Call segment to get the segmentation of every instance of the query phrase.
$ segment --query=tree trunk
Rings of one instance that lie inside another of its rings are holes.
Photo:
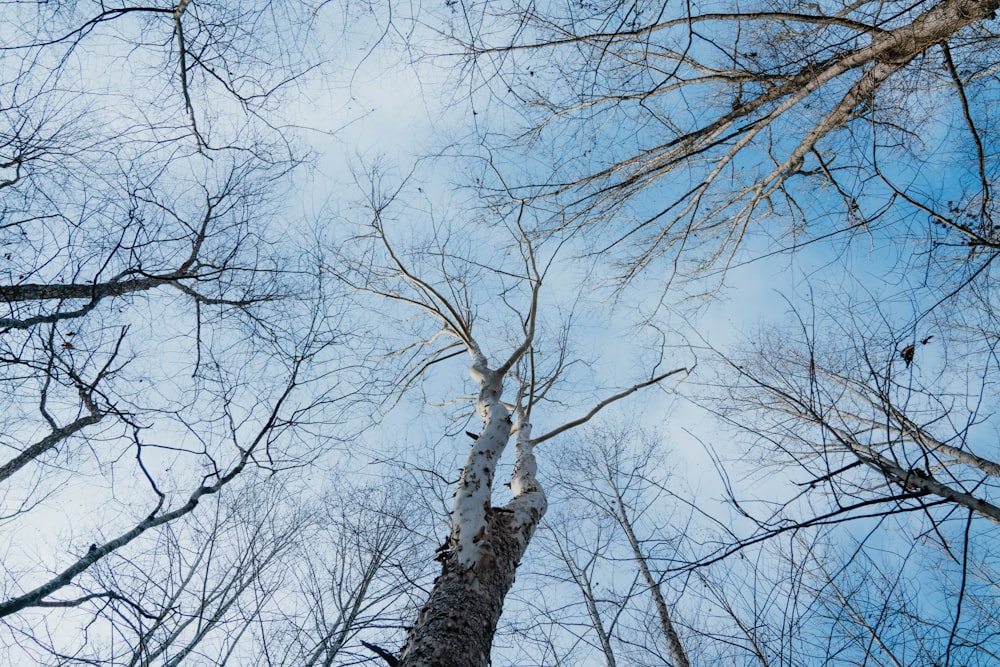
[[[537,469],[531,436],[531,426],[524,411],[518,406],[511,412],[501,401],[503,369],[499,372],[490,369],[476,349],[471,375],[481,387],[476,407],[484,422],[482,432],[475,437],[460,478],[452,512],[452,530],[448,539],[439,551],[442,569],[428,600],[418,615],[397,667],[475,667],[489,665],[491,645],[502,610],[503,600],[513,584],[516,570],[532,536],[547,507],[546,495],[535,477]],[[492,487],[497,462],[513,432],[515,434],[515,461],[510,487],[513,498],[502,508],[491,506]]]
[[[519,530],[513,523],[513,514],[508,508],[490,508],[488,519],[492,540],[492,553],[472,568],[463,568],[452,553],[443,558],[442,573],[435,581],[433,591],[418,616],[405,650],[398,663],[398,667],[472,667],[489,665],[492,642],[502,610],[503,600],[514,582],[516,569],[528,543],[523,527]]]
[[[691,667],[685,650],[672,621],[658,582],[651,572],[647,559],[635,534],[630,520],[627,513],[626,505],[617,488],[613,488],[619,513],[618,520],[625,532],[635,559],[647,588],[653,599],[660,623],[661,630],[667,645],[673,667]]]

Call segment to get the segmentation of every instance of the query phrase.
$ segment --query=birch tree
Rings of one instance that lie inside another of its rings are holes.
[[[924,3],[673,5],[662,3],[569,3],[461,5],[451,33],[465,51],[479,121],[475,140],[486,145],[478,186],[484,196],[550,211],[544,232],[556,238],[576,238],[589,254],[616,262],[622,285],[671,286],[679,278],[711,291],[722,286],[734,265],[823,243],[846,254],[859,239],[883,261],[896,250],[893,279],[913,290],[903,275],[919,268],[929,294],[917,319],[947,307],[957,295],[988,293],[997,245],[993,195],[997,151],[988,129],[994,122],[995,1],[946,0]],[[786,405],[760,404],[759,391],[769,383],[752,380],[746,394],[789,431],[783,438],[809,440],[810,485],[842,470],[831,463],[827,439],[837,437],[836,461],[869,474],[830,491],[828,514],[801,502],[810,512],[791,520],[779,507],[765,517],[748,512],[734,495],[733,512],[753,525],[749,538],[736,538],[677,567],[692,572],[784,533],[796,534],[879,504],[878,517],[890,517],[893,510],[932,511],[915,535],[937,529],[956,506],[980,515],[989,508],[971,490],[988,478],[974,469],[958,484],[943,483],[914,463],[920,451],[952,452],[944,466],[961,471],[956,455],[988,465],[988,457],[892,417],[889,440],[925,438],[908,456],[883,438],[885,393],[864,391],[865,406],[834,432],[826,421],[814,432],[797,416],[784,422]],[[817,407],[811,360],[783,369],[780,362],[768,370],[777,384],[807,378],[793,393],[793,411],[812,411],[829,420],[847,386],[839,383]],[[909,364],[927,336],[911,331],[905,345],[898,334],[870,344],[899,363]],[[943,651],[928,651],[937,659],[956,660],[966,589],[960,584]],[[969,534],[952,532],[938,541],[963,573],[972,561],[953,545],[975,545]],[[861,348],[857,366],[884,378],[886,367]],[[569,566],[587,589],[587,563],[571,557]],[[941,516],[923,502],[928,492],[942,500]],[[772,631],[799,630],[796,617]],[[665,297],[656,316],[667,316],[673,302]],[[528,329],[530,307],[521,307],[518,319]],[[893,491],[872,494],[873,478]],[[481,371],[474,376],[480,388],[491,386]],[[609,640],[608,628],[595,623],[595,633]],[[986,352],[985,375],[996,366]],[[516,429],[518,400],[510,402]],[[762,360],[786,359],[764,351]],[[437,317],[449,308],[435,302]]]
[[[997,566],[990,547],[996,524],[996,468],[991,454],[995,431],[996,322],[991,309],[975,309],[973,298],[962,298],[962,307],[935,309],[936,317],[921,318],[925,305],[912,302],[908,317],[886,310],[878,328],[856,314],[834,311],[800,319],[798,331],[785,327],[780,334],[760,339],[754,352],[732,361],[714,409],[751,438],[744,462],[752,465],[754,477],[772,492],[758,494],[746,487],[729,498],[746,520],[746,531],[700,561],[706,564],[769,540],[820,534],[830,546],[818,556],[798,547],[796,560],[813,559],[823,578],[807,585],[820,592],[815,604],[824,619],[834,619],[857,643],[847,651],[866,649],[888,664],[908,664],[915,659],[940,663],[988,664],[996,659],[989,633],[981,630],[995,623],[982,603],[993,596],[991,577]],[[895,613],[905,616],[907,623],[892,624]],[[788,477],[783,485],[769,481]]]
[[[922,3],[780,3],[732,4],[600,3],[482,6],[475,16],[499,20],[456,24],[455,33],[469,57],[469,71],[485,91],[481,105],[501,105],[519,115],[521,133],[483,122],[481,133],[503,178],[484,177],[482,190],[565,206],[564,229],[585,232],[593,250],[616,259],[624,285],[666,276],[724,294],[733,268],[779,256],[812,289],[811,300],[786,295],[797,312],[844,303],[833,315],[803,319],[801,331],[782,331],[763,344],[755,334],[750,353],[726,353],[711,408],[751,437],[738,441],[739,453],[717,461],[732,513],[721,521],[734,533],[677,568],[693,572],[736,558],[765,542],[844,526],[836,538],[852,548],[825,556],[847,568],[853,552],[894,582],[913,575],[909,544],[929,545],[924,557],[947,554],[946,613],[925,609],[929,640],[920,649],[931,663],[990,662],[992,650],[969,616],[970,601],[991,595],[972,571],[992,571],[985,538],[994,522],[992,457],[996,323],[992,272],[998,246],[994,194],[998,155],[995,137],[995,3],[945,2]],[[880,659],[906,662],[895,642],[885,642]],[[869,650],[888,636],[862,628]],[[733,479],[746,474],[758,485],[735,491]],[[886,565],[872,555],[888,541]],[[816,261],[839,268],[835,274],[818,271]],[[868,271],[867,281],[849,277],[851,270]],[[844,585],[832,573],[828,591]],[[874,609],[890,609],[885,598]]]
[[[676,260],[683,278],[693,269],[725,269],[745,241],[754,248],[762,239],[771,251],[852,238],[883,244],[910,238],[923,242],[932,256],[952,257],[952,247],[972,248],[967,275],[984,279],[997,246],[993,195],[997,148],[987,128],[994,126],[995,1],[799,3],[764,1],[749,4],[587,3],[475,5],[471,13],[481,20],[455,25],[455,35],[468,52],[470,76],[483,83],[482,104],[512,108],[521,116],[521,135],[484,123],[481,137],[497,151],[508,149],[519,155],[552,155],[528,160],[534,166],[504,174],[503,186],[523,197],[560,200],[572,209],[564,224],[588,228],[597,248],[618,254],[625,277],[652,266],[670,270]],[[500,184],[487,178],[484,190]]]
[[[528,224],[533,212],[523,209],[491,226],[463,227],[463,234],[447,223],[427,225],[433,230],[424,242],[411,238],[405,248],[398,247],[395,233],[417,234],[410,225],[402,226],[392,206],[402,191],[383,173],[370,174],[368,205],[373,213],[371,227],[344,244],[330,267],[347,286],[404,308],[398,324],[410,331],[407,339],[417,341],[390,351],[388,356],[403,359],[404,374],[396,392],[405,392],[426,381],[432,369],[455,366],[450,360],[465,356],[473,394],[468,400],[478,424],[459,437],[470,441],[455,487],[447,535],[436,551],[442,566],[398,656],[398,665],[487,665],[490,661],[491,647],[504,602],[522,558],[549,504],[540,479],[535,448],[585,423],[608,406],[640,390],[686,374],[686,367],[662,369],[667,357],[645,368],[645,377],[631,385],[610,390],[591,404],[578,405],[571,419],[552,421],[544,431],[534,431],[533,422],[547,419],[545,407],[556,406],[576,360],[566,330],[571,325],[559,321],[559,297],[546,297],[543,282],[558,269],[562,242],[534,234]],[[498,463],[510,439],[515,447],[507,500],[496,504]],[[542,308],[554,311],[548,318]]]
[[[671,504],[667,481],[651,477],[664,471],[665,447],[647,434],[626,426],[606,424],[589,428],[579,446],[566,453],[566,464],[560,468],[557,478],[565,494],[576,501],[565,510],[564,520],[551,526],[553,549],[565,564],[568,575],[580,590],[609,667],[623,657],[628,664],[665,664],[686,667],[692,663],[680,635],[674,602],[678,596],[667,589],[662,563],[678,560],[665,555],[674,549],[683,525],[675,512],[670,523],[661,518]],[[604,582],[600,597],[610,598],[607,616],[601,615],[590,572],[600,566]],[[598,522],[597,543],[591,552],[583,518],[593,516]],[[621,593],[615,589],[628,580],[623,575],[627,568],[633,575]],[[581,565],[584,553],[589,567]],[[613,632],[603,629],[606,623]]]

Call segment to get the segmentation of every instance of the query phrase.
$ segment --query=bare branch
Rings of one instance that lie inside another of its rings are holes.
[[[657,384],[667,378],[680,373],[689,374],[691,369],[685,368],[677,368],[635,385],[600,402],[584,416],[564,424],[543,435],[532,439],[535,444],[542,442],[571,429],[584,424],[598,414],[601,410],[643,388]]]

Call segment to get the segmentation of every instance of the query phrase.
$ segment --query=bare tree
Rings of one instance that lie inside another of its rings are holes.
[[[925,3],[766,3],[712,6],[647,3],[463,4],[453,33],[466,51],[480,110],[499,107],[522,114],[523,125],[513,131],[501,121],[481,120],[476,138],[486,144],[479,191],[515,211],[547,210],[550,217],[523,235],[527,243],[572,238],[582,254],[614,261],[626,288],[662,268],[668,278],[708,278],[719,287],[735,264],[839,238],[865,240],[907,291],[915,284],[901,276],[919,268],[930,293],[917,317],[943,313],[959,295],[973,294],[995,312],[989,289],[997,245],[994,204],[997,147],[985,129],[994,125],[995,67],[994,1],[945,0]],[[753,512],[734,494],[730,535],[673,567],[672,573],[693,572],[782,535],[816,537],[810,530],[874,516],[901,522],[913,539],[934,535],[962,573],[971,567],[964,546],[991,512],[989,456],[929,427],[948,410],[917,414],[941,392],[925,390],[915,403],[895,395],[885,359],[913,368],[928,337],[911,329],[860,345],[847,365],[873,377],[827,378],[821,389],[812,355],[761,354],[765,371],[740,363],[735,366],[749,377],[745,393],[737,380],[725,380],[727,411],[743,400],[762,410],[733,419],[792,451],[810,475],[792,501],[754,498]],[[479,275],[447,273],[442,282],[425,283],[389,248],[398,272],[419,287],[409,303],[427,308],[472,356],[479,390],[501,393],[470,330],[481,301],[465,297]],[[767,629],[780,638],[774,643],[736,608],[725,614],[760,651],[749,658],[764,663],[802,650],[789,638],[817,608],[811,602]],[[610,628],[589,590],[595,548],[575,551],[563,543],[564,560],[588,606],[591,627],[607,661],[615,660]],[[496,369],[516,369],[525,346],[534,347],[535,291],[514,311],[525,336],[508,338]],[[417,336],[436,352],[417,363],[415,377],[453,352],[436,330]],[[953,592],[953,628],[963,626],[967,578]],[[925,653],[948,662],[959,656],[957,628],[945,644]],[[446,267],[459,255],[442,244],[429,251]],[[786,598],[798,604],[806,575],[797,573]],[[353,279],[352,285],[400,298],[400,291]],[[958,420],[959,432],[977,422],[980,402]],[[464,511],[463,478],[452,515],[454,531]],[[645,321],[654,325],[671,304],[665,296]],[[476,511],[475,535],[491,536],[492,526]],[[442,548],[446,560],[462,539],[459,531]],[[470,456],[466,465],[488,471],[487,487],[495,470]],[[509,402],[516,429],[521,401],[529,391]],[[991,345],[981,372],[990,377],[995,365]],[[779,465],[773,449],[757,465]],[[824,260],[833,262],[847,244],[835,246]],[[921,459],[951,472],[944,480]],[[955,398],[989,396],[976,388]],[[491,411],[480,409],[489,433]]]
[[[0,575],[0,609],[5,663],[178,663],[210,643],[220,662],[239,633],[227,625],[242,613],[248,628],[273,589],[261,579],[290,545],[288,533],[266,522],[274,517],[233,508],[238,499],[258,498],[243,483],[329,455],[339,439],[314,431],[313,423],[337,419],[339,401],[355,392],[353,373],[338,374],[333,342],[340,315],[304,239],[277,227],[288,177],[300,159],[272,106],[311,65],[309,52],[286,41],[308,28],[310,7],[184,1],[174,4],[108,7],[105,3],[22,3],[8,7],[0,34],[0,188],[4,202],[0,211],[0,364],[4,386],[0,399],[0,530],[5,544]]]
[[[308,515],[288,516],[286,504],[280,502],[284,491],[262,480],[250,480],[250,486],[222,502],[214,502],[205,526],[196,520],[164,532],[159,545],[146,547],[130,560],[117,552],[99,564],[94,578],[107,590],[135,592],[135,583],[150,578],[149,585],[125,605],[101,609],[114,633],[110,646],[90,641],[79,657],[89,653],[94,661],[139,665],[157,664],[180,665],[195,659],[206,664],[225,664],[230,657],[245,654],[241,647],[259,624],[264,623],[276,595],[288,583],[282,569],[296,547],[300,535],[308,526]],[[148,577],[144,572],[158,572],[160,576]],[[120,645],[121,657],[112,649]]]
[[[429,241],[412,240],[405,248],[397,247],[393,231],[398,223],[389,210],[402,189],[376,170],[370,177],[367,202],[375,216],[367,231],[342,244],[341,255],[330,267],[348,287],[405,307],[398,324],[415,329],[406,338],[417,341],[389,354],[404,361],[399,393],[427,380],[429,370],[466,354],[475,394],[473,399],[458,397],[459,403],[470,404],[483,425],[456,436],[471,441],[456,484],[447,537],[436,552],[442,569],[416,619],[398,660],[398,665],[485,665],[490,661],[491,647],[504,600],[513,583],[515,572],[549,503],[537,476],[536,446],[587,422],[603,408],[638,391],[684,373],[685,367],[661,371],[657,364],[646,370],[647,378],[596,401],[594,405],[539,435],[533,432],[531,420],[545,418],[540,406],[555,402],[572,361],[562,326],[543,316],[543,305],[555,309],[557,302],[544,298],[543,282],[556,265],[562,243],[527,233],[527,221],[532,212],[522,209],[509,219],[499,218],[493,234],[477,239],[453,235],[453,226],[433,226]],[[512,437],[516,448],[509,486],[511,498],[496,506],[494,485],[501,454]],[[470,245],[487,239],[498,252],[484,254]],[[512,397],[504,396],[507,381],[516,387]],[[488,354],[487,340],[496,351]],[[412,311],[423,316],[414,321]]]
[[[513,107],[525,117],[522,134],[485,124],[481,135],[494,151],[507,150],[537,163],[549,155],[550,169],[509,171],[500,181],[485,173],[484,189],[512,190],[521,198],[556,199],[570,208],[564,224],[587,228],[596,249],[617,254],[626,278],[659,260],[688,279],[692,269],[716,268],[719,281],[743,244],[755,249],[762,240],[769,251],[790,250],[816,240],[828,244],[836,234],[882,244],[914,237],[936,256],[947,257],[956,246],[970,266],[966,276],[984,278],[998,245],[993,211],[997,150],[987,130],[994,123],[995,1],[817,3],[772,1],[706,6],[657,2],[560,4],[484,3],[465,10],[478,19],[455,24],[455,37],[468,52],[470,76],[483,85],[480,106]]]
[[[324,664],[375,657],[358,646],[376,628],[393,634],[421,587],[421,569],[409,562],[401,509],[368,499],[303,517],[266,492],[271,474],[334,469],[333,451],[352,443],[344,458],[358,457],[357,435],[371,425],[371,415],[346,409],[377,396],[404,397],[455,351],[467,353],[475,388],[474,413],[479,417],[451,511],[449,534],[438,553],[443,568],[409,636],[399,663],[485,664],[504,597],[547,502],[536,474],[534,447],[587,421],[607,405],[683,372],[654,357],[624,383],[602,382],[578,391],[590,401],[555,417],[542,435],[531,432],[532,415],[573,393],[560,390],[577,363],[567,343],[571,311],[539,319],[541,284],[561,242],[509,219],[500,222],[510,262],[450,254],[452,244],[437,245],[443,268],[432,281],[410,268],[410,247],[401,251],[377,214],[374,225],[329,264],[313,244],[317,228],[295,230],[285,195],[301,157],[279,108],[299,78],[319,63],[302,38],[323,5],[184,1],[162,5],[110,7],[103,3],[23,3],[13,8],[3,27],[0,145],[4,261],[0,293],[0,358],[4,375],[0,484],[5,506],[0,615],[9,662],[224,664],[251,658],[265,663]],[[385,308],[386,300],[438,324],[432,336],[402,342],[384,326],[400,311]],[[492,496],[500,453],[512,437],[516,448],[510,501],[495,507]],[[509,312],[473,334],[484,305]],[[388,349],[389,366],[403,373],[380,373],[376,356]],[[316,492],[306,481],[287,478],[294,492]],[[482,276],[499,279],[484,289],[465,281]],[[308,584],[296,590],[288,573],[301,572]],[[302,552],[311,533],[321,553]],[[375,336],[363,324],[384,317]]]
[[[602,472],[600,485],[577,480],[622,541],[561,534],[552,544],[586,605],[587,627],[609,664],[633,659],[643,647],[622,648],[622,618],[596,592],[595,572],[607,549],[619,549],[635,573],[618,602],[647,601],[645,618],[673,665],[698,664],[700,643],[722,635],[677,611],[681,580],[782,536],[795,537],[823,577],[807,578],[800,551],[789,552],[795,575],[759,580],[787,584],[785,614],[730,590],[760,570],[729,566],[729,578],[704,576],[706,595],[723,609],[713,620],[739,632],[733,653],[760,664],[838,654],[805,651],[791,636],[819,617],[849,628],[852,650],[906,663],[898,645],[917,630],[893,636],[868,616],[905,608],[906,594],[859,604],[835,562],[866,564],[868,540],[856,539],[863,558],[819,550],[811,530],[881,520],[942,553],[956,603],[912,628],[944,628],[919,656],[947,662],[993,655],[971,619],[992,619],[985,596],[995,565],[982,546],[983,524],[1000,521],[995,494],[997,464],[980,442],[996,367],[991,267],[999,246],[994,215],[995,38],[990,27],[997,0],[829,5],[770,3],[713,8],[650,3],[462,5],[462,42],[482,83],[471,97],[503,112],[476,120],[489,157],[476,185],[490,210],[440,216],[430,198],[372,180],[367,225],[353,212],[298,232],[290,176],[303,158],[280,105],[320,60],[304,38],[326,4],[183,1],[158,6],[18,2],[0,30],[0,234],[1,490],[5,546],[0,584],[4,658],[20,661],[314,664],[384,659],[395,664],[487,664],[505,598],[550,501],[540,481],[546,442],[569,437],[609,405],[688,373],[670,360],[665,286],[675,275],[723,280],[741,250],[764,238],[777,252],[844,233],[882,248],[917,238],[927,255],[904,255],[896,268],[924,267],[934,291],[919,316],[977,302],[979,387],[971,392],[972,365],[944,384],[925,383],[926,352],[961,330],[867,336],[824,360],[815,339],[734,367],[723,412],[775,446],[759,462],[793,461],[808,475],[795,498],[769,498],[765,515],[747,510],[733,490],[734,518],[719,541],[685,542],[687,563],[673,562],[651,549],[682,536],[646,525],[642,498],[664,491],[657,474],[609,449],[584,463]],[[454,487],[436,552],[442,571],[432,583],[413,555],[435,530],[413,530],[400,491],[352,483],[326,499],[326,512],[266,511],[268,476],[299,470],[285,488],[313,495],[337,448],[346,461],[423,475],[439,501]],[[359,434],[395,418],[398,431],[372,445]],[[433,443],[463,443],[458,463],[419,439],[435,430]],[[667,272],[648,289],[637,278],[663,258]],[[887,568],[859,585],[874,591],[894,577]],[[527,133],[507,126],[512,105],[525,114]],[[393,651],[407,613],[416,615],[401,651]],[[495,481],[509,472],[509,496]],[[500,458],[513,439],[513,464]]]
[[[992,271],[998,247],[995,201],[998,147],[988,128],[995,125],[996,4],[942,1],[913,4],[771,2],[712,5],[658,3],[482,4],[469,11],[477,19],[454,25],[485,107],[498,104],[524,115],[520,133],[483,122],[480,136],[491,148],[482,191],[563,210],[558,227],[587,239],[589,250],[614,258],[627,285],[663,270],[674,278],[703,280],[699,288],[718,289],[735,266],[783,254],[815,292],[810,304],[788,297],[799,311],[838,297],[850,305],[791,334],[783,330],[747,355],[729,355],[710,408],[755,439],[739,441],[737,455],[749,469],[717,460],[732,511],[717,542],[693,550],[674,572],[696,572],[750,553],[768,541],[794,537],[810,544],[826,529],[845,550],[795,551],[823,563],[829,576],[817,590],[843,592],[852,577],[876,593],[903,572],[912,577],[909,543],[946,555],[945,615],[924,608],[921,622],[930,639],[918,644],[920,658],[940,664],[989,663],[993,651],[967,612],[990,592],[972,573],[993,569],[982,536],[996,526],[994,439],[997,313]],[[837,618],[861,638],[853,648],[891,664],[914,636],[871,625],[867,613],[889,614],[921,600],[888,594],[864,606],[844,595]],[[757,620],[768,620],[777,637],[804,630],[790,608],[785,620],[744,612],[731,602],[730,620],[740,626],[762,665],[804,647],[769,640]],[[836,604],[822,594],[799,607],[818,620],[817,604]],[[742,581],[739,574],[722,579],[720,601]],[[873,563],[878,576],[862,578],[850,563]],[[829,659],[838,649],[804,651],[812,659]],[[866,282],[844,276],[876,266]],[[815,262],[836,266],[837,276],[819,272]],[[863,246],[867,262],[854,262],[850,252]],[[887,565],[873,556],[880,547],[892,554]],[[793,261],[808,246],[809,264]],[[734,483],[744,473],[754,485]],[[813,583],[800,575],[798,589]]]
[[[607,547],[595,549],[592,560],[605,559],[610,565],[611,583],[605,586],[615,587],[614,579],[622,577],[624,562],[634,568],[635,580],[620,597],[612,616],[615,620],[635,604],[641,611],[652,610],[654,618],[646,619],[634,638],[623,639],[630,664],[642,664],[649,660],[684,667],[691,664],[678,632],[671,607],[664,594],[662,556],[653,552],[670,553],[672,532],[682,533],[678,516],[674,521],[657,520],[651,515],[663,513],[669,499],[668,482],[651,477],[664,471],[664,454],[651,436],[624,426],[603,425],[588,429],[580,446],[567,453],[566,464],[560,468],[558,479],[566,494],[592,511],[583,510],[583,516],[594,513],[606,520],[612,535],[605,538],[620,543],[615,550]],[[603,636],[593,590],[570,548],[569,526],[564,523],[551,529],[558,554],[566,564],[570,576],[576,582],[591,612],[598,634]],[[609,665],[615,664],[610,641],[602,641]],[[649,535],[643,535],[640,523],[646,524]],[[597,529],[598,542],[603,531]]]
[[[291,618],[288,630],[298,629],[292,649],[282,654],[283,664],[327,666],[347,661],[368,659],[383,647],[365,640],[381,643],[386,632],[398,631],[411,621],[423,593],[422,582],[429,578],[430,570],[424,551],[430,543],[419,529],[422,522],[412,491],[398,482],[372,487],[349,487],[339,494],[328,496],[317,523],[317,539],[303,544],[301,567],[295,574],[304,591],[304,619]]]
[[[996,339],[992,311],[975,312],[967,303],[960,311],[922,322],[936,333],[918,335],[912,325],[899,334],[893,313],[882,313],[882,326],[870,326],[851,312],[814,313],[809,320],[799,318],[799,330],[783,329],[761,339],[757,351],[743,360],[730,362],[736,381],[727,380],[729,397],[723,415],[734,416],[745,409],[756,411],[762,434],[816,477],[806,489],[832,491],[841,479],[850,485],[835,492],[846,497],[892,503],[914,494],[918,504],[938,501],[959,507],[996,523],[993,490],[999,468],[979,443],[978,430],[989,427]],[[921,306],[915,303],[912,312],[920,313]]]
[[[745,487],[730,497],[750,529],[702,555],[700,563],[718,562],[720,556],[741,552],[776,536],[825,535],[825,540],[840,547],[800,553],[822,577],[807,584],[814,588],[822,619],[832,620],[854,640],[842,650],[880,654],[885,664],[908,664],[915,652],[930,663],[988,664],[996,658],[989,637],[981,632],[982,599],[993,595],[989,577],[996,565],[989,546],[997,521],[997,465],[989,455],[994,435],[995,328],[990,311],[975,313],[967,300],[962,311],[938,312],[932,334],[898,333],[892,313],[883,313],[882,327],[867,327],[856,315],[815,313],[797,332],[788,328],[759,342],[757,351],[732,364],[723,381],[727,387],[713,406],[727,421],[754,436],[752,464],[760,493]],[[944,597],[941,605],[928,604],[927,590]]]
[[[988,579],[981,578],[994,564],[983,525],[966,535],[958,554],[926,533],[901,540],[893,537],[903,531],[921,530],[906,514],[857,514],[837,522],[795,521],[788,506],[785,514],[769,516],[771,533],[764,538],[764,519],[756,520],[760,533],[738,545],[733,557],[720,560],[717,548],[731,548],[741,523],[722,515],[714,530],[699,519],[708,503],[705,497],[689,499],[679,484],[644,477],[662,470],[648,450],[620,438],[622,430],[596,428],[604,437],[566,455],[557,494],[563,495],[560,517],[541,533],[541,546],[565,566],[561,577],[547,563],[534,565],[546,581],[527,585],[521,605],[547,628],[547,649],[556,661],[643,664],[670,664],[657,604],[652,603],[634,552],[618,518],[615,488],[621,490],[625,508],[648,538],[639,540],[646,570],[656,573],[661,586],[682,584],[669,614],[686,620],[684,648],[694,664],[778,665],[783,664],[913,664],[990,664],[996,657],[989,638],[994,622],[981,605],[992,596]],[[778,492],[788,487],[777,478],[751,474],[752,482],[734,500],[756,519],[755,509],[773,508],[760,486]],[[620,463],[613,488],[603,476],[603,463]],[[678,508],[697,503],[686,520],[678,519]],[[937,525],[941,535],[956,536],[946,520]],[[529,605],[532,596],[533,585],[543,589],[542,599]],[[759,456],[777,469],[774,453]],[[524,635],[539,635],[522,626]]]

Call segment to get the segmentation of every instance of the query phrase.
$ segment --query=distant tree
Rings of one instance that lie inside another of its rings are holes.
[[[687,667],[692,663],[679,634],[676,613],[669,601],[672,595],[665,585],[663,564],[674,559],[666,555],[675,549],[677,525],[664,519],[670,498],[665,480],[653,476],[665,475],[663,444],[636,428],[605,424],[589,428],[579,445],[566,453],[565,463],[556,474],[564,494],[577,501],[568,505],[562,521],[550,524],[551,549],[565,565],[567,575],[580,590],[609,667],[623,658],[626,664],[668,664],[677,667]],[[595,593],[591,571],[603,571],[601,593]],[[596,536],[597,545],[589,546],[588,533]],[[596,523],[597,529],[580,520],[583,516]],[[600,606],[608,606],[608,618],[602,617]],[[617,590],[626,580],[631,580],[621,593]],[[601,604],[600,597],[612,597]]]
[[[327,456],[339,438],[311,430],[311,423],[336,419],[349,374],[336,375],[337,296],[320,288],[325,278],[308,258],[308,246],[279,224],[289,175],[300,159],[272,107],[312,63],[305,47],[290,44],[309,25],[309,6],[184,1],[174,4],[108,7],[105,3],[18,3],[5,7],[0,34],[0,322],[0,531],[4,545],[0,573],[0,660],[7,664],[176,664],[210,644],[220,664],[242,631],[232,629],[232,617],[256,618],[276,584],[263,579],[295,543],[292,526],[274,526],[278,514],[237,507],[235,498],[263,503],[250,481]]]
[[[752,528],[701,559],[704,564],[778,536],[822,535],[833,547],[820,551],[798,550],[824,576],[811,582],[825,618],[832,618],[856,640],[855,650],[880,651],[888,664],[911,664],[914,659],[939,664],[991,664],[996,658],[993,611],[989,611],[996,560],[990,547],[999,517],[1000,466],[992,454],[996,430],[997,325],[991,310],[976,310],[967,298],[961,308],[937,309],[935,319],[918,319],[937,333],[915,335],[916,326],[892,312],[883,313],[882,326],[874,327],[858,315],[844,312],[815,313],[796,330],[787,327],[761,339],[723,374],[713,409],[752,439],[743,463],[751,466],[762,493],[747,486],[730,497]],[[937,604],[917,594],[922,590],[938,598]],[[909,364],[899,351],[913,346]],[[901,615],[906,623],[888,620]]]

